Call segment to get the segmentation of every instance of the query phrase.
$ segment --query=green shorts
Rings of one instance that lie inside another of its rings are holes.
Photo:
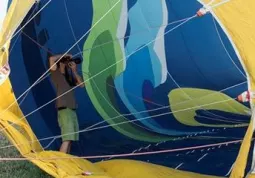
[[[79,133],[77,133],[79,130],[79,126],[77,116],[75,111],[71,109],[67,108],[66,109],[60,110],[58,112],[58,122],[61,129],[62,141],[78,141],[79,139]]]

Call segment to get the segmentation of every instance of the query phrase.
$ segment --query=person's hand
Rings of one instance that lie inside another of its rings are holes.
[[[75,72],[77,71],[77,67],[76,63],[72,62],[69,62],[68,65],[74,73]]]

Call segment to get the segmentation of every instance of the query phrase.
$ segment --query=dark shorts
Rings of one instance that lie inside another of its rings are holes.
[[[79,130],[79,126],[77,116],[75,111],[71,109],[67,108],[58,111],[58,122],[61,129],[62,141],[78,141],[79,139],[79,133],[77,133]]]

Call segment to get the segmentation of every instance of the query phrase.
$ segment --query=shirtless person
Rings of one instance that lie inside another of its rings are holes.
[[[77,133],[79,130],[79,126],[77,117],[76,112],[77,107],[75,99],[74,92],[72,91],[68,92],[68,91],[72,89],[75,85],[80,85],[80,87],[84,87],[83,81],[77,72],[77,68],[76,63],[78,64],[82,61],[76,62],[72,59],[72,55],[68,54],[61,59],[55,66],[54,63],[60,59],[63,55],[57,55],[49,57],[49,64],[51,68],[51,78],[56,90],[57,97],[66,92],[68,93],[65,94],[56,100],[56,106],[58,110],[58,122],[61,129],[62,139],[62,144],[60,148],[60,152],[69,153],[71,148],[71,141],[79,141],[79,134]],[[73,132],[75,134],[69,134]]]

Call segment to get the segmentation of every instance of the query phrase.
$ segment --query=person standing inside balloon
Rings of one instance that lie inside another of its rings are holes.
[[[56,106],[58,110],[58,122],[61,130],[62,140],[62,144],[59,151],[66,153],[70,153],[71,145],[72,141],[79,141],[79,136],[78,132],[79,130],[79,126],[77,117],[76,113],[77,105],[75,99],[74,93],[72,89],[75,86],[79,85],[80,87],[84,87],[84,83],[82,79],[79,75],[77,71],[77,64],[82,63],[80,58],[73,59],[71,54],[68,54],[62,57],[64,55],[57,55],[49,57],[49,63],[51,74],[51,79],[54,86],[55,86],[57,98],[56,102]],[[58,60],[58,62],[55,66],[55,64]]]

